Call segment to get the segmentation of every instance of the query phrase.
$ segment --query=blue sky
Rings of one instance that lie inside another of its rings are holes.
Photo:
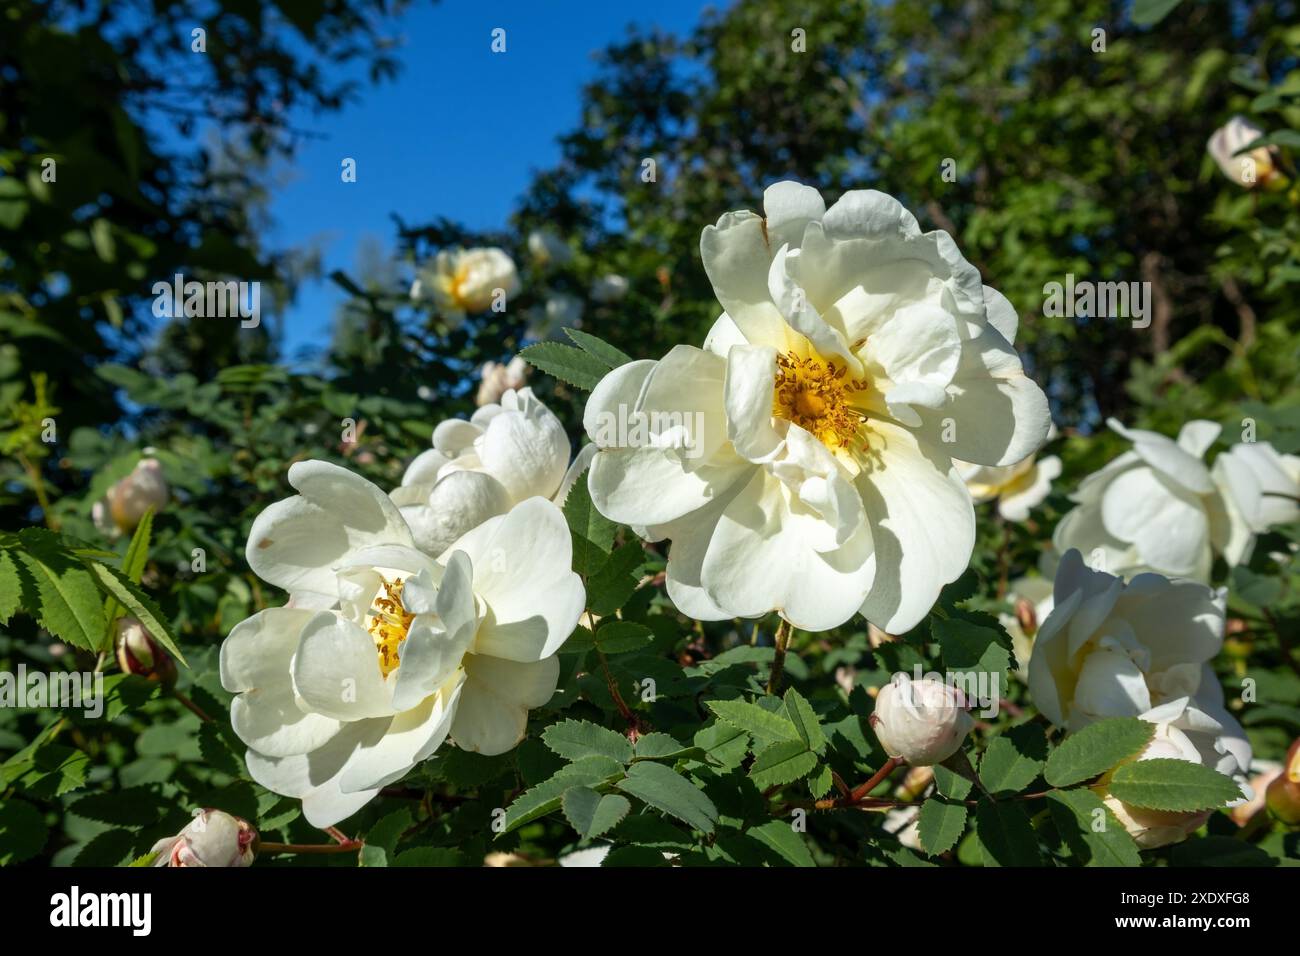
[[[658,0],[654,2],[506,3],[447,0],[434,6],[421,1],[400,20],[402,70],[396,81],[364,86],[358,99],[340,113],[294,117],[294,125],[320,135],[304,144],[270,206],[276,226],[267,240],[274,249],[317,243],[323,253],[323,272],[353,269],[358,244],[365,236],[393,248],[394,211],[414,225],[443,215],[473,228],[500,228],[535,170],[550,166],[560,158],[555,138],[578,124],[581,87],[595,77],[594,52],[624,37],[629,24],[654,25],[678,34],[690,31],[708,6],[726,6],[719,0]],[[306,285],[285,318],[285,355],[292,357],[327,343],[331,316],[343,296],[327,278]],[[340,164],[345,156],[357,160],[357,182],[341,183]],[[506,30],[506,53],[491,52],[491,33],[496,26]]]

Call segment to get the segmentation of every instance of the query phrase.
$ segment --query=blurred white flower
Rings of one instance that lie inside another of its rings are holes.
[[[534,260],[541,266],[563,266],[572,260],[573,253],[569,246],[556,234],[547,230],[535,230],[529,234],[527,241],[529,251]]]
[[[528,326],[525,332],[526,339],[544,340],[554,335],[566,327],[581,327],[583,315],[583,305],[580,299],[567,293],[553,293],[547,296],[544,306],[530,308],[527,314]]]
[[[974,501],[980,503],[997,499],[999,514],[1007,521],[1020,522],[1028,519],[1031,509],[1043,501],[1049,494],[1052,480],[1060,476],[1062,465],[1057,455],[1039,459],[1033,454],[1018,463],[1003,467],[979,465],[958,461],[954,462]]]
[[[220,647],[222,687],[236,695],[231,706],[231,726],[249,748],[245,758],[253,779],[274,792],[302,800],[304,815],[314,826],[331,826],[350,815],[451,738],[461,748],[490,755],[506,752],[523,739],[529,711],[550,700],[560,674],[556,652],[572,631],[586,602],[582,580],[571,571],[571,538],[562,513],[549,501],[534,497],[470,530],[436,561],[418,549],[396,506],[378,487],[342,468],[319,460],[292,464],[288,480],[300,495],[272,504],[255,519],[246,550],[248,564],[259,577],[290,592],[289,605],[264,610],[236,626]]]
[[[419,548],[434,557],[440,554],[458,537],[494,515],[503,514],[515,504],[534,496],[562,503],[573,481],[588,464],[595,450],[589,446],[570,467],[570,442],[560,420],[534,395],[531,388],[505,391],[499,404],[483,405],[468,420],[452,419],[441,422],[433,431],[433,447],[417,456],[407,468],[399,487],[391,492]]]
[[[418,301],[431,300],[447,320],[454,323],[462,320],[467,314],[485,312],[494,307],[500,299],[504,304],[520,290],[520,283],[515,264],[506,252],[496,247],[446,250],[438,253],[432,263],[422,268],[411,289],[411,297]]]
[[[1029,688],[1036,707],[1054,724],[1072,732],[1102,718],[1127,716],[1148,719],[1152,711],[1165,720],[1163,706],[1178,703],[1176,728],[1209,735],[1202,743],[1216,756],[1206,764],[1232,777],[1250,765],[1251,749],[1243,729],[1224,707],[1223,689],[1209,664],[1223,646],[1226,589],[1215,590],[1190,580],[1171,580],[1158,574],[1140,574],[1127,584],[1115,576],[1088,568],[1076,550],[1063,554],[1055,581],[1053,610],[1039,626],[1030,660]]]
[[[522,389],[526,383],[529,367],[526,361],[521,356],[515,356],[507,365],[491,361],[485,362],[480,371],[480,383],[476,396],[476,403],[479,407],[499,403],[505,391]]]
[[[1088,557],[1088,562],[1122,578],[1146,571],[1208,582],[1215,551],[1224,553],[1229,563],[1239,563],[1248,534],[1228,509],[1202,458],[1219,434],[1220,425],[1199,419],[1184,424],[1176,441],[1155,432],[1127,429],[1112,418],[1107,424],[1135,446],[1081,482],[1072,498],[1078,505],[1062,518],[1053,535],[1053,545],[1059,554],[1075,547]]]
[[[590,292],[592,300],[599,303],[611,303],[619,301],[624,298],[630,287],[627,279],[621,275],[613,274],[607,274],[598,278],[593,282]]]
[[[1233,155],[1263,135],[1265,131],[1238,114],[1215,131],[1207,142],[1207,150],[1225,176],[1241,187],[1252,188],[1257,185],[1265,186],[1276,178],[1282,178],[1276,167],[1276,148],[1269,146],[1256,148],[1240,156]]]
[[[132,533],[150,507],[157,511],[166,506],[170,498],[170,490],[159,461],[151,457],[144,457],[136,464],[131,473],[111,486],[103,499],[92,506],[92,519],[98,530],[109,535]]]
[[[588,479],[593,500],[606,516],[673,543],[667,570],[668,593],[682,612],[701,620],[757,617],[774,610],[801,629],[826,630],[859,613],[891,633],[906,632],[926,615],[942,587],[966,570],[974,542],[974,509],[951,457],[993,466],[1016,463],[1041,447],[1050,423],[1045,395],[1026,375],[1012,346],[1018,315],[1004,297],[985,286],[945,232],[922,233],[914,217],[892,198],[876,191],[849,191],[828,211],[816,189],[782,181],[765,192],[766,219],[747,211],[728,213],[702,235],[702,259],[723,312],[701,349],[680,344],[659,361],[635,361],[612,370],[593,391],[583,420],[589,435],[601,446]],[[634,443],[612,436],[610,424],[645,423]]]
[[[257,833],[245,820],[215,809],[204,809],[195,814],[195,818],[175,836],[163,838],[153,845],[152,852],[155,856],[151,867],[248,867],[254,862]]]
[[[912,680],[907,674],[899,673],[878,693],[869,722],[888,756],[901,759],[913,767],[934,765],[945,760],[957,751],[973,727],[973,721],[967,711],[963,694],[953,686],[932,679]]]

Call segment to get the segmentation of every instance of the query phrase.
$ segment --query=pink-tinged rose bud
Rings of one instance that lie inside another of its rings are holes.
[[[528,372],[527,362],[517,356],[505,365],[489,361],[482,366],[480,385],[476,395],[476,404],[481,407],[498,403],[507,390],[519,390],[526,384]]]
[[[95,503],[92,509],[92,516],[98,528],[108,534],[132,533],[148,509],[160,510],[169,502],[170,489],[163,475],[161,464],[155,458],[144,458],[138,462],[131,473],[110,487],[103,501]]]
[[[1024,598],[1019,598],[1015,605],[1015,616],[1024,634],[1028,637],[1032,637],[1037,633],[1038,623],[1036,609],[1033,603]]]
[[[895,674],[892,682],[879,690],[870,722],[883,748],[892,757],[901,759],[913,766],[930,766],[942,762],[957,751],[973,726],[963,695],[955,688],[941,682],[928,679],[913,681],[905,674]]]
[[[251,865],[255,857],[257,836],[255,829],[245,821],[219,810],[204,809],[176,836],[165,838],[154,845],[153,851],[156,855],[152,865],[156,867],[246,867]]]
[[[1287,826],[1300,826],[1300,738],[1292,743],[1287,755],[1282,773],[1268,785],[1266,795],[1266,803],[1271,814]]]
[[[140,621],[133,617],[123,617],[117,622],[116,653],[119,666],[124,673],[137,675],[170,686],[176,682],[177,670],[174,662],[164,649],[151,637]]]

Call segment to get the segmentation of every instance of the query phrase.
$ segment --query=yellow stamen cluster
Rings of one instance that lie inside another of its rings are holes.
[[[777,357],[773,415],[801,426],[833,450],[850,447],[859,433],[865,418],[862,412],[853,407],[854,396],[871,388],[868,381],[848,378],[846,368],[839,366],[833,361],[825,362],[813,357],[801,358],[792,351]]]
[[[382,594],[376,597],[370,613],[371,619],[368,630],[375,642],[378,651],[381,673],[386,678],[399,664],[399,647],[405,639],[414,616],[405,609],[401,599],[404,580],[400,578],[392,582],[384,580]]]

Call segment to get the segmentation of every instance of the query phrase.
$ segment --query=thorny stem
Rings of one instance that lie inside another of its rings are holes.
[[[779,624],[774,639],[775,653],[767,686],[767,694],[778,696],[783,679],[785,659],[792,628],[788,621],[782,619]]]

